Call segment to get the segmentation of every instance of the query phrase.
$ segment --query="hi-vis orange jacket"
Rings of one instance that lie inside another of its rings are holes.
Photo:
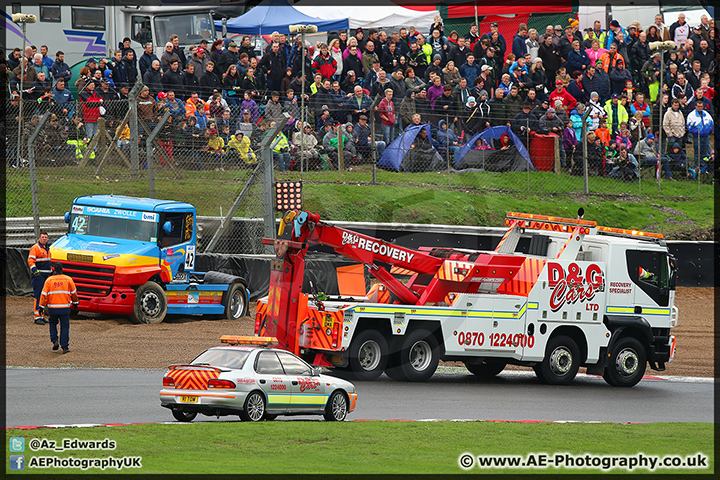
[[[28,264],[32,273],[36,269],[41,273],[47,276],[52,273],[51,266],[51,259],[48,246],[43,246],[38,242],[31,247],[29,254]]]
[[[42,291],[39,305],[48,309],[51,314],[65,314],[70,313],[71,302],[78,302],[76,287],[73,281],[69,276],[62,274],[56,274],[47,279]]]

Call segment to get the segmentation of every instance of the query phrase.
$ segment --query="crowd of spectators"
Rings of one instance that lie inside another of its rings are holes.
[[[185,52],[173,34],[159,59],[149,43],[138,57],[126,37],[111,59],[89,59],[75,79],[60,50],[51,61],[46,46],[14,49],[5,62],[12,100],[8,115],[15,115],[20,94],[27,100],[29,118],[51,109],[58,124],[82,128],[87,139],[96,134],[98,118],[105,117],[110,127],[119,128],[126,112],[128,91],[139,77],[145,86],[138,101],[138,116],[152,126],[167,108],[172,117],[159,136],[172,159],[172,145],[205,154],[191,153],[198,168],[209,154],[247,165],[256,162],[255,146],[284,111],[291,117],[272,144],[279,170],[295,168],[301,151],[310,168],[337,168],[340,144],[348,166],[380,157],[384,149],[411,124],[433,124],[433,142],[453,146],[441,152],[451,156],[474,135],[491,126],[508,126],[525,145],[534,135],[556,135],[561,138],[561,167],[574,174],[583,174],[583,130],[588,147],[589,173],[636,180],[642,167],[661,163],[664,176],[671,180],[673,169],[692,175],[711,171],[710,136],[714,134],[713,103],[718,68],[717,27],[705,14],[698,25],[688,26],[683,13],[668,27],[659,14],[653,24],[643,28],[637,21],[624,27],[614,19],[605,29],[599,20],[583,32],[577,19],[565,25],[550,25],[541,33],[521,23],[512,39],[503,37],[496,22],[484,33],[473,23],[467,33],[447,30],[439,16],[426,34],[412,27],[391,31],[359,28],[350,32],[331,32],[328,42],[307,47],[303,56],[300,36],[292,40],[276,31],[260,56],[249,36],[201,43]],[[651,43],[673,39],[676,48],[668,51],[652,50]],[[372,151],[370,123],[374,120],[377,130],[376,152]],[[693,147],[690,160],[679,154],[691,143]],[[68,89],[71,81],[79,91],[77,99]]]

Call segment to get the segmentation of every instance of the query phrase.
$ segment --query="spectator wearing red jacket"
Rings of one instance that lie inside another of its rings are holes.
[[[79,95],[81,103],[83,116],[83,121],[85,129],[86,138],[92,139],[98,129],[97,124],[98,119],[101,115],[100,110],[103,101],[101,97],[97,95],[94,82],[90,81]]]
[[[335,74],[337,67],[337,62],[329,53],[329,49],[327,44],[323,43],[319,45],[320,52],[314,59],[312,65],[313,72],[319,72],[322,76],[324,80],[327,79],[332,80],[332,76]]]
[[[561,80],[556,80],[556,89],[550,93],[549,97],[550,105],[554,105],[556,100],[560,99],[567,111],[572,111],[578,101],[565,89]]]

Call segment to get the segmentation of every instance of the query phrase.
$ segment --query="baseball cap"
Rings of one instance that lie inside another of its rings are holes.
[[[198,53],[204,53],[206,50],[202,47],[198,47],[196,51]]]
[[[157,96],[158,99],[162,99],[167,98],[167,93],[165,92],[159,92]]]
[[[646,138],[649,140],[654,140],[655,138],[654,134],[650,133],[649,133]]]
[[[618,98],[619,98],[619,95],[617,93],[613,93],[611,97],[611,99]]]
[[[637,27],[633,24],[630,25],[625,28],[628,30],[633,29],[637,30]]]
[[[483,65],[481,68],[481,72],[483,72],[491,69],[492,68],[488,65]]]
[[[562,29],[561,25],[557,24],[559,25],[555,25],[554,30],[558,31],[562,31]]]
[[[237,47],[237,44],[233,41],[231,41],[228,46],[228,48]]]
[[[557,80],[556,83],[556,85],[562,85],[563,83],[563,81],[561,80]]]
[[[652,53],[651,58],[657,56],[661,56],[661,53],[658,51],[656,51]],[[670,64],[673,65],[675,64]],[[676,64],[675,66],[677,66]]]
[[[620,25],[618,21],[617,20],[613,20],[610,22],[610,26],[616,27],[620,27]]]
[[[321,110],[329,110],[329,107],[326,105],[322,105],[321,108]]]
[[[87,60],[86,65],[90,65],[92,63],[97,63],[95,59],[93,58],[91,58]]]
[[[549,107],[547,110],[548,113],[555,113],[556,111],[553,107]]]
[[[247,114],[245,113],[249,114],[251,113],[249,109],[245,109],[241,112],[244,114]]]
[[[110,82],[108,78],[107,77],[103,77],[101,80],[101,83],[105,84],[109,84]]]
[[[373,64],[377,63],[380,63],[380,60],[378,58],[374,58],[373,63]]]
[[[491,26],[498,26],[498,23],[497,22],[493,22],[492,21]]]

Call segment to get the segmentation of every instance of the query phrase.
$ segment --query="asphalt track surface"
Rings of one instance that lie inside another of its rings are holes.
[[[599,377],[579,375],[570,386],[551,386],[540,384],[532,372],[506,371],[491,382],[480,381],[463,369],[442,368],[426,383],[396,382],[384,376],[373,382],[354,382],[359,396],[356,410],[349,416],[349,420],[371,419],[390,420],[498,420],[521,421],[580,421],[634,423],[663,422],[713,422],[713,379],[695,379],[680,377],[646,378],[633,388],[612,388]],[[161,408],[158,395],[165,370],[131,369],[63,369],[7,368],[6,373],[6,427],[20,426],[163,422],[174,421],[169,410]],[[198,416],[195,421],[237,421],[239,417],[216,417]],[[321,419],[317,417],[279,417],[291,419]]]

